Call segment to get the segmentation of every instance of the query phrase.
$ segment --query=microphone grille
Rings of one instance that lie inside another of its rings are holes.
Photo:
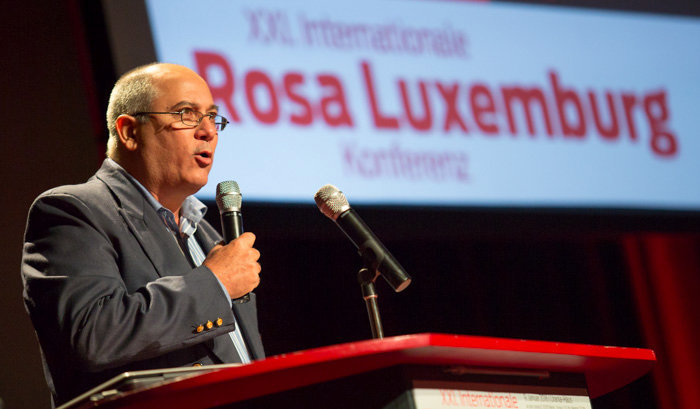
[[[320,211],[325,215],[335,221],[340,214],[350,209],[350,206],[343,192],[333,185],[327,184],[319,189],[315,195],[314,199]]]
[[[232,180],[230,181],[223,181],[218,184],[216,190],[216,201],[220,212],[233,211],[240,211],[242,204],[242,197],[238,183]]]

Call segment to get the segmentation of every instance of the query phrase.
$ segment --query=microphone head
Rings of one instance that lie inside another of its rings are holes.
[[[327,184],[319,189],[315,195],[314,199],[320,211],[329,218],[335,221],[339,215],[350,209],[350,206],[344,194],[336,187],[330,184]]]
[[[232,211],[236,211],[240,212],[242,204],[242,197],[238,183],[232,180],[230,181],[223,181],[218,184],[216,190],[216,200],[220,213]]]

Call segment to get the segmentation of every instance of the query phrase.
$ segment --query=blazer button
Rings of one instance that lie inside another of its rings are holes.
[[[204,326],[202,325],[198,325],[200,326],[197,326],[195,331],[198,333],[200,333],[204,330]]]
[[[213,325],[212,321],[208,320],[205,325],[207,329],[211,329],[212,328],[214,324]]]
[[[215,323],[216,323],[216,326],[221,326],[223,324],[223,320],[222,318],[218,318]]]

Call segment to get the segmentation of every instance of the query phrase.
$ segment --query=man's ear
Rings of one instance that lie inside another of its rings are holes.
[[[138,147],[138,142],[136,136],[138,128],[138,119],[133,116],[124,114],[119,116],[116,120],[115,124],[117,135],[118,133],[120,142],[127,151],[135,151]]]

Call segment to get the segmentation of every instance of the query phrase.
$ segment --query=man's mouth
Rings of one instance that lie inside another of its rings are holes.
[[[199,164],[205,166],[211,165],[213,158],[213,152],[207,150],[203,150],[203,151],[196,152],[194,156]]]

